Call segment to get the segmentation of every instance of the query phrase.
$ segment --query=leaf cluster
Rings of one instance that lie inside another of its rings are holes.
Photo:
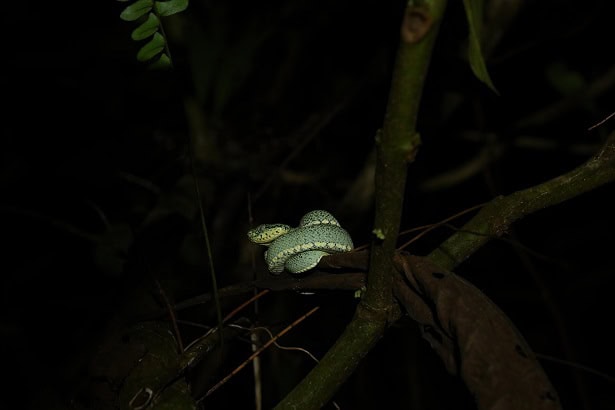
[[[121,19],[127,21],[135,21],[140,20],[141,24],[132,32],[131,37],[134,41],[150,40],[137,52],[137,59],[142,62],[147,62],[151,61],[149,67],[153,69],[162,69],[172,67],[171,59],[161,22],[161,17],[167,17],[184,11],[188,6],[189,0],[168,0],[164,1],[144,0],[138,0],[125,8],[120,15]]]

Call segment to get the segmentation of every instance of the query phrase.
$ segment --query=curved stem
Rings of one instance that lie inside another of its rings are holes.
[[[600,151],[584,164],[568,172],[543,183],[507,196],[501,196],[494,199],[458,231],[428,255],[430,259],[443,268],[451,270],[475,252],[492,238],[503,234],[511,224],[529,214],[544,208],[563,202],[607,183],[615,180],[615,131],[610,135]]]

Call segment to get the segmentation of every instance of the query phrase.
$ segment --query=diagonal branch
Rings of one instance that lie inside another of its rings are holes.
[[[507,196],[501,196],[494,199],[456,233],[450,237],[436,249],[427,256],[438,265],[446,269],[452,269],[475,252],[492,238],[502,235],[512,223],[531,213],[550,206],[558,204],[610,182],[615,181],[615,131],[609,135],[600,151],[584,164],[565,174],[561,175],[541,184],[519,191]]]

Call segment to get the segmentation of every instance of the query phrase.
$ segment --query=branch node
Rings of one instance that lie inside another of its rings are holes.
[[[427,8],[423,6],[408,6],[406,9],[400,32],[402,41],[409,44],[418,43],[423,38],[433,25],[433,20]]]

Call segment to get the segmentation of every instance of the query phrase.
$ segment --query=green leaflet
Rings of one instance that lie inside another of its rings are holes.
[[[162,51],[165,45],[165,38],[161,34],[156,32],[153,36],[151,40],[141,48],[137,54],[137,59],[142,62],[147,61],[151,59]]]
[[[162,53],[158,59],[154,62],[149,65],[149,69],[160,70],[169,68],[173,65],[169,57],[164,53]]]
[[[469,27],[469,38],[468,57],[471,68],[476,77],[484,83],[497,94],[499,94],[492,81],[487,70],[481,49],[480,39],[481,35],[484,0],[465,0],[463,1]]]
[[[154,13],[150,13],[146,21],[134,30],[131,35],[131,38],[136,41],[142,40],[147,38],[154,34],[159,29],[160,21],[158,17]]]
[[[132,21],[136,20],[147,13],[152,9],[154,1],[152,0],[138,0],[125,8],[120,15],[120,18],[126,21]]]
[[[169,0],[167,1],[156,1],[154,6],[156,11],[159,16],[169,16],[184,11],[188,6],[189,0]]]

